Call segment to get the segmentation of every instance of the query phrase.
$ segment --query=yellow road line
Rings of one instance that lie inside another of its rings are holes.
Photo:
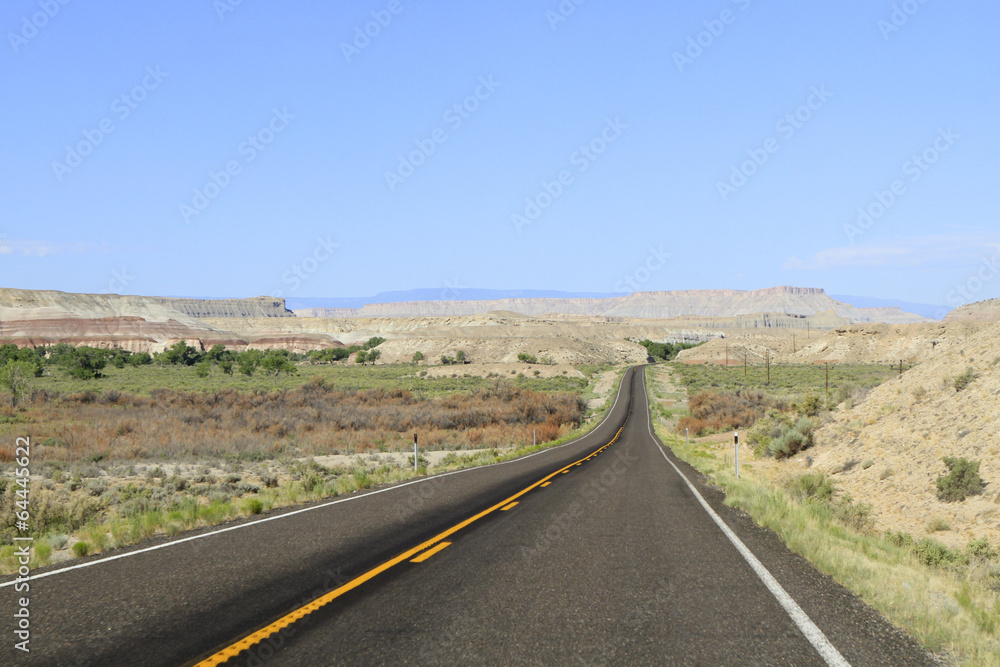
[[[501,511],[505,511],[509,510],[518,504],[519,501],[515,501],[502,508],[501,507]]]
[[[409,562],[418,563],[426,560],[451,544],[451,542],[440,542],[435,546],[416,557]]]
[[[450,536],[482,518],[511,504],[519,498],[535,488],[548,485],[556,475],[567,472],[584,458],[552,473],[499,503],[464,520],[421,544],[406,551],[286,615],[219,651],[208,658],[197,663],[196,667],[213,667],[225,662],[313,612],[389,569],[437,545]],[[613,445],[619,438],[625,427],[624,423],[611,440],[594,452],[591,456]],[[451,542],[423,555],[428,558]]]

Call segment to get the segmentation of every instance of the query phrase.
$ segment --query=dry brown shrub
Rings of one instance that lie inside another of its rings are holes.
[[[59,438],[67,447],[45,448],[42,459],[77,460],[99,455],[107,459],[160,456],[172,459],[201,456],[275,455],[280,453],[303,456],[339,451],[364,453],[379,448],[404,449],[418,431],[422,445],[433,448],[487,448],[530,443],[535,429],[541,442],[559,438],[580,423],[587,407],[578,395],[538,393],[499,383],[485,391],[421,399],[404,390],[333,391],[323,383],[312,382],[294,391],[243,393],[230,389],[204,393],[157,389],[148,397],[88,393],[50,398],[44,405],[33,405],[20,417],[31,422],[33,439]],[[0,424],[0,437],[12,441],[19,423]],[[0,412],[14,420],[15,411]]]

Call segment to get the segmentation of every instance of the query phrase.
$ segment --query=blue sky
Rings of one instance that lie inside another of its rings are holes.
[[[0,286],[159,295],[328,297],[418,288],[542,289],[601,292],[790,285],[823,287],[829,292],[952,305],[1000,295],[1000,191],[997,181],[1000,146],[1000,48],[994,35],[1000,8],[992,2],[726,0],[692,3],[582,1],[497,2],[192,0],[109,3],[7,0],[0,11],[0,106],[7,126],[0,139]]]

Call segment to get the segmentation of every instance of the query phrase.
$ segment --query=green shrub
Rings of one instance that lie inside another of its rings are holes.
[[[244,501],[243,505],[243,509],[245,513],[252,515],[260,514],[263,509],[263,504],[261,500],[257,498],[249,498]]]
[[[89,547],[88,542],[80,541],[75,543],[72,547],[72,551],[76,557],[85,557],[89,552]]]
[[[982,538],[970,540],[966,547],[966,553],[971,559],[986,560],[992,560],[998,557],[997,549],[993,549],[989,543],[988,538],[982,536]]]
[[[979,375],[977,371],[970,366],[961,374],[954,379],[953,384],[956,391],[959,392],[965,389],[966,387],[977,379]]]
[[[913,536],[903,531],[897,531],[889,530],[885,532],[885,537],[888,542],[898,547],[912,547],[915,543]]]
[[[874,520],[871,516],[872,506],[866,503],[857,503],[849,496],[843,496],[833,507],[834,517],[849,526],[857,530],[862,531],[870,530],[874,525]]]
[[[939,499],[946,502],[961,501],[971,495],[976,495],[981,493],[985,485],[978,472],[980,464],[978,461],[971,461],[964,458],[944,457],[943,461],[950,471],[947,475],[939,477],[936,481]]]
[[[807,417],[802,417],[796,423],[794,427],[784,429],[779,437],[773,440],[768,448],[772,456],[779,459],[792,456],[811,445],[814,426],[814,422]]]
[[[801,413],[806,416],[817,416],[823,407],[822,399],[817,395],[811,394],[806,396],[806,397],[798,408]]]
[[[754,454],[756,458],[762,458],[770,455],[770,444],[781,435],[783,431],[793,426],[790,415],[777,410],[769,410],[765,417],[758,420],[748,431],[747,440],[754,448]]]
[[[792,490],[801,498],[825,501],[829,500],[832,496],[834,490],[832,482],[822,473],[817,472],[802,475],[794,479],[791,484]]]
[[[920,540],[914,545],[913,550],[921,562],[927,565],[938,567],[954,563],[960,564],[967,561],[967,557],[960,552],[949,548],[939,541],[929,538],[925,538]]]
[[[935,517],[927,522],[926,527],[928,533],[933,533],[933,532],[950,530],[951,526],[947,521],[939,517]]]

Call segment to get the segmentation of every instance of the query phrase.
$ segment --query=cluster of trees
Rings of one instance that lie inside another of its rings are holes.
[[[441,355],[441,363],[444,365],[462,365],[470,363],[464,350],[458,350],[454,357],[446,355]]]
[[[222,344],[213,345],[209,350],[203,352],[189,345],[184,341],[179,341],[167,349],[155,355],[154,360],[161,365],[175,365],[194,366],[196,374],[200,377],[206,377],[214,366],[230,377],[236,372],[248,377],[252,376],[258,371],[275,379],[283,373],[290,376],[297,373],[295,362],[305,357],[285,350],[274,349],[265,351],[250,349],[238,353],[228,349]]]
[[[136,367],[151,364],[194,367],[198,377],[207,377],[214,366],[231,377],[236,372],[249,377],[259,372],[276,378],[283,373],[290,375],[297,373],[295,362],[306,360],[313,362],[340,361],[357,352],[356,362],[363,364],[375,363],[382,355],[376,348],[387,339],[376,336],[361,345],[310,351],[306,354],[293,353],[286,350],[248,350],[236,352],[216,343],[208,351],[203,351],[182,341],[178,341],[165,350],[151,355],[145,352],[134,353],[120,348],[106,349],[60,343],[56,345],[20,348],[13,344],[0,345],[0,385],[10,391],[16,402],[31,392],[30,378],[43,376],[45,366],[57,366],[73,378],[87,380],[104,377],[103,370],[109,364],[120,369],[128,365]]]
[[[364,365],[370,362],[374,364],[381,355],[381,351],[374,349],[385,342],[385,338],[374,336],[362,345],[353,345],[344,347],[310,351],[305,357],[313,363],[322,362],[334,362],[346,359],[351,355],[357,353],[356,362]]]
[[[658,343],[647,339],[638,342],[647,349],[649,355],[655,359],[666,361],[673,360],[681,350],[695,347],[700,344],[678,343]]]
[[[520,361],[532,365],[538,364],[547,365],[553,365],[557,362],[550,356],[543,356],[540,361],[535,355],[527,353],[518,353],[517,358]]]

